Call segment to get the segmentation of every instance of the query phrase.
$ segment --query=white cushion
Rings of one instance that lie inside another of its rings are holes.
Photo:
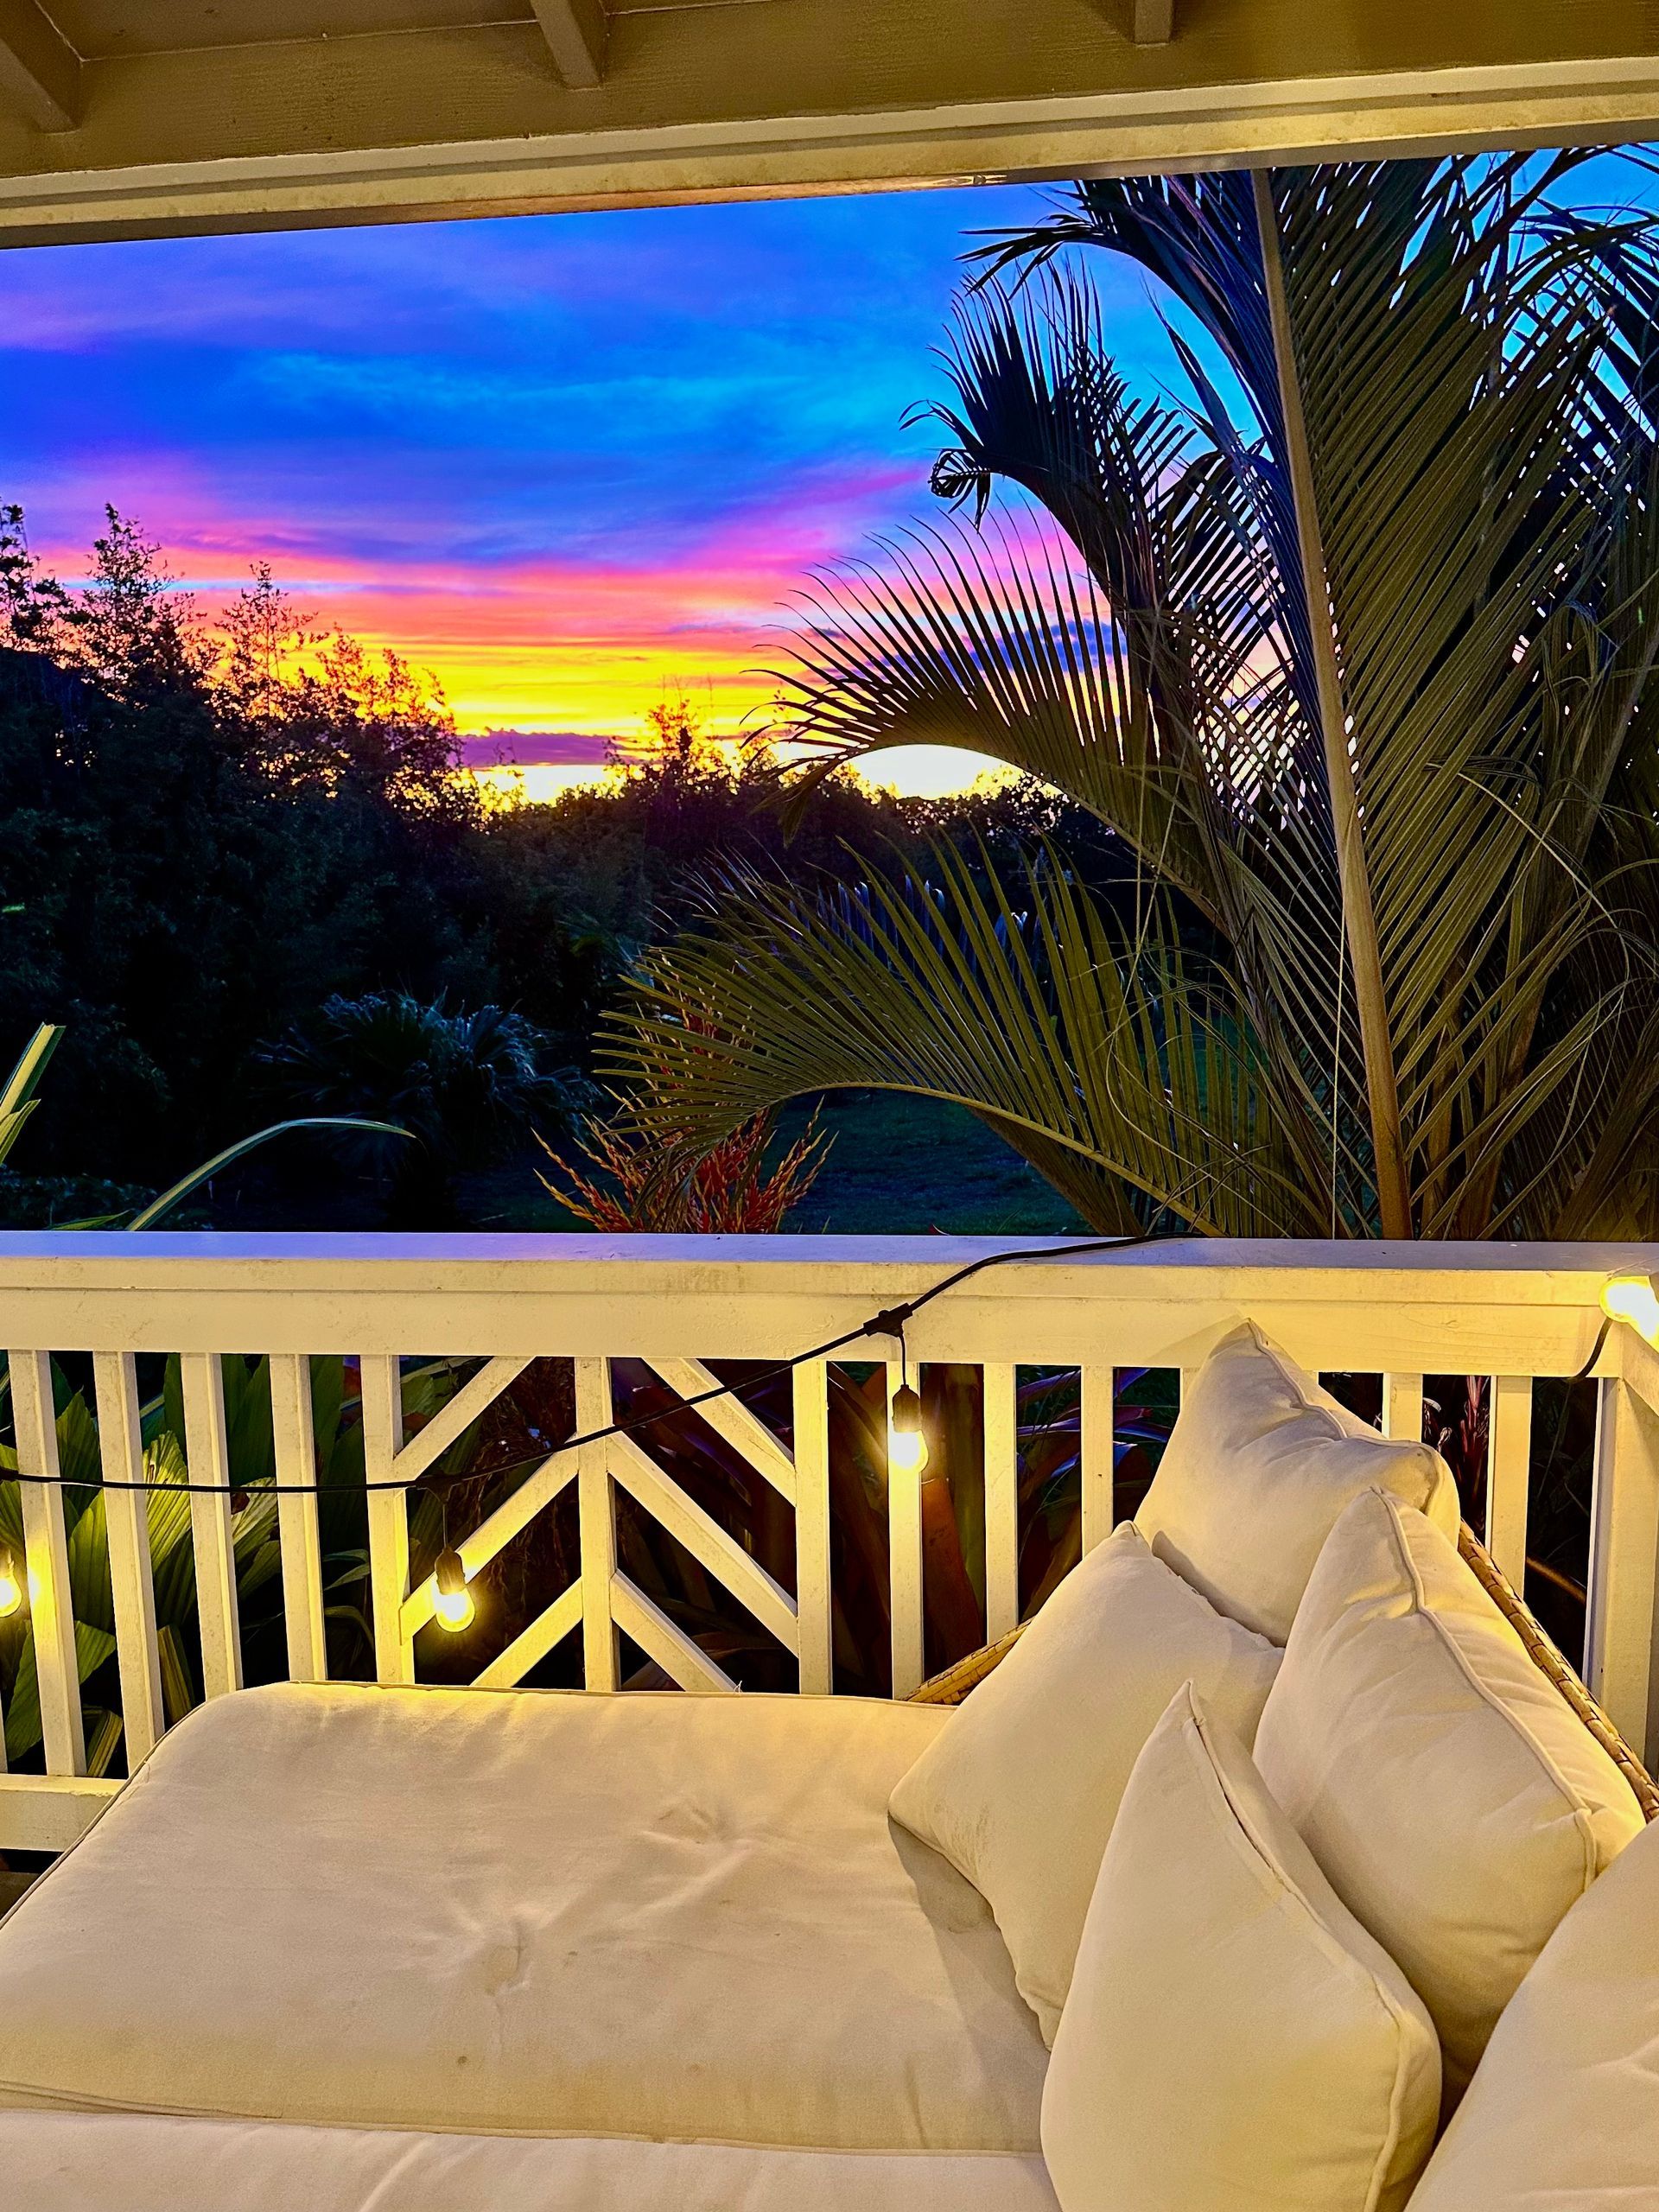
[[[1155,1731],[1135,1768],[1103,1863],[1044,2092],[1042,2146],[1063,2212],[1391,2212],[1404,2202],[1431,2146],[1439,2107],[1440,2057],[1429,2018],[1402,1974],[1336,1897],[1239,1743],[1183,1690]]]
[[[1255,1755],[1262,1775],[1346,1904],[1398,1961],[1434,2018],[1445,2050],[1448,2101],[1459,2094],[1504,2006],[1562,1916],[1643,1822],[1624,1777],[1548,1682],[1446,1537],[1399,1501],[1374,1491],[1354,1501],[1334,1529],[1311,1580],[1258,1735]]]
[[[890,1788],[947,1717],[934,1708],[844,1699],[497,1692],[340,1685],[254,1689],[214,1700],[175,1729],[88,1836],[49,1872],[0,1927],[0,2103],[264,2119],[330,2127],[652,2139],[872,2152],[1035,2153],[1046,2052],[983,1900],[939,1859],[887,1821]],[[513,2203],[512,2192],[461,2191],[454,2203]]]
[[[11,2212],[1057,2212],[1041,2153],[861,2152],[599,2137],[518,2138],[128,2114],[0,2111],[0,2172]]]
[[[893,1791],[893,1817],[944,1854],[988,1900],[1013,1958],[1018,1986],[1052,2043],[1104,1847],[1136,1757],[1176,1689],[1190,1679],[1236,1732],[1250,1741],[1281,1657],[1275,1647],[1219,1614],[1152,1554],[1132,1524],[1122,1524],[1064,1580],[996,1670],[973,1691]]]
[[[1440,1455],[1420,1442],[1386,1439],[1344,1409],[1248,1322],[1221,1340],[1183,1394],[1180,1413],[1159,1469],[1135,1520],[1155,1551],[1224,1612],[1283,1645],[1324,1541],[1351,1498],[1369,1487],[1388,1489],[1455,1537],[1460,1514],[1455,1484]]]
[[[1659,1826],[1638,1837],[1562,1921],[1499,2020],[1482,2063],[1413,2200],[1412,2212],[1651,2212],[1659,2203]]]

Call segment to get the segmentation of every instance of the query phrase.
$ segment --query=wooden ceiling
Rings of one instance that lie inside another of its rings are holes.
[[[1332,152],[1611,140],[1659,135],[1659,0],[0,0],[0,244],[379,219],[1306,158]]]

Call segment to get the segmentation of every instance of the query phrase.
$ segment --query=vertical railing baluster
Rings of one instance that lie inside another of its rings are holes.
[[[578,1495],[585,1688],[593,1692],[611,1692],[617,1688],[620,1674],[619,1644],[613,1609],[612,1582],[616,1571],[615,1512],[607,1444],[602,1440],[578,1446]],[[585,1433],[608,1427],[613,1417],[609,1360],[602,1358],[579,1358],[574,1362],[577,1433]]]
[[[293,1681],[317,1682],[328,1679],[309,1357],[301,1355],[272,1355],[270,1361],[275,1469],[279,1489],[277,1509],[289,1675]]]
[[[231,1477],[221,1366],[217,1353],[192,1353],[182,1356],[181,1364],[186,1427],[186,1453],[189,1483],[213,1486],[211,1494],[193,1490],[189,1498],[204,1695],[209,1699],[242,1688],[242,1669],[232,1507],[229,1491]]]
[[[377,1679],[383,1683],[411,1683],[416,1680],[412,1637],[405,1635],[400,1615],[410,1589],[409,1513],[406,1489],[370,1488],[367,1497],[371,1590]],[[397,1356],[363,1356],[360,1365],[365,1478],[370,1484],[385,1484],[396,1478],[395,1459],[404,1443],[401,1365]]]
[[[1656,1610],[1659,1597],[1659,1415],[1619,1377],[1599,1381],[1585,1671],[1590,1687],[1625,1738],[1652,1764],[1659,1745],[1659,1731],[1651,1721]]]
[[[1010,1363],[986,1363],[983,1371],[984,1496],[986,1624],[988,1640],[995,1641],[1011,1631],[1019,1620],[1017,1368]]]
[[[828,1421],[828,1368],[823,1361],[810,1361],[796,1367],[792,1376],[792,1421],[796,1499],[796,1583],[800,1691],[808,1694],[827,1694],[833,1689],[833,1655]]]
[[[921,1471],[894,1465],[893,1452],[892,1403],[904,1377],[900,1363],[889,1362],[887,1370],[890,1572],[892,1694],[896,1700],[911,1697],[925,1678],[924,1553]]]
[[[10,1357],[19,1474],[48,1477],[48,1480],[19,1482],[33,1640],[47,1772],[65,1777],[85,1775],[86,1764],[62,1492],[56,1482],[60,1469],[49,1354],[16,1351]]]
[[[1085,1555],[1111,1533],[1114,1518],[1114,1421],[1115,1368],[1090,1363],[1083,1369],[1081,1378],[1081,1549]]]
[[[1423,1426],[1423,1375],[1386,1373],[1382,1378],[1382,1433],[1388,1438],[1421,1442]]]
[[[1531,1376],[1497,1376],[1491,1378],[1489,1459],[1484,1541],[1500,1570],[1519,1592],[1524,1592],[1529,1519],[1533,1389]]]
[[[111,1486],[103,1492],[128,1772],[131,1774],[156,1745],[165,1728],[146,1498],[144,1491]],[[102,1351],[94,1356],[94,1382],[102,1472],[108,1484],[144,1484],[146,1472],[134,1356]]]

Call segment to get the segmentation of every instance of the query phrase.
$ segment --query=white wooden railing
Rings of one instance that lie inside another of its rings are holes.
[[[130,1481],[143,1471],[135,1361],[145,1353],[180,1354],[190,1478],[222,1483],[230,1474],[220,1355],[269,1355],[276,1466],[284,1484],[314,1479],[309,1358],[340,1354],[360,1361],[365,1462],[371,1480],[413,1480],[537,1357],[573,1359],[579,1433],[610,1420],[612,1360],[643,1360],[682,1397],[709,1384],[709,1361],[785,1358],[910,1297],[1003,1239],[233,1236],[85,1233],[0,1236],[0,1340],[8,1349],[20,1471],[57,1472],[50,1360],[92,1354],[104,1476]],[[1659,1268],[1659,1248],[1189,1243],[1079,1258],[1055,1239],[1051,1258],[986,1272],[929,1306],[909,1325],[910,1360],[977,1363],[984,1369],[985,1626],[994,1638],[1019,1612],[1015,1374],[1020,1365],[1081,1369],[1083,1543],[1096,1543],[1112,1523],[1114,1369],[1192,1368],[1222,1329],[1248,1313],[1307,1368],[1380,1373],[1387,1429],[1420,1431],[1424,1372],[1493,1377],[1487,1537],[1517,1583],[1525,1571],[1533,1378],[1573,1375],[1592,1352],[1608,1277]],[[474,1573],[574,1484],[580,1509],[580,1572],[478,1678],[512,1686],[578,1630],[587,1687],[614,1686],[620,1630],[688,1690],[729,1689],[729,1677],[618,1565],[615,1498],[624,1491],[796,1657],[804,1692],[832,1689],[830,1494],[825,1368],[798,1367],[788,1444],[734,1398],[706,1408],[707,1421],[795,1515],[796,1587],[785,1589],[664,1471],[644,1435],[554,1452],[459,1548]],[[1621,1325],[1601,1356],[1586,1662],[1591,1682],[1632,1742],[1654,1749],[1656,1562],[1659,1558],[1659,1357]],[[22,1492],[45,1771],[0,1774],[0,1847],[54,1849],[71,1842],[120,1782],[87,1775],[61,1492],[24,1481]],[[126,1763],[136,1765],[162,1732],[164,1713],[143,1500],[106,1492],[110,1568]],[[368,1500],[369,1586],[376,1672],[387,1683],[416,1680],[416,1636],[433,1614],[432,1583],[410,1588],[407,1497],[383,1490]],[[242,1680],[232,1499],[190,1499],[203,1691],[235,1692]],[[281,1586],[289,1675],[315,1681],[327,1671],[317,1509],[302,1491],[280,1498]],[[906,1695],[925,1671],[921,1484],[895,1472],[888,1491],[893,1690]],[[404,1440],[398,1362],[418,1354],[485,1362],[437,1417]],[[880,1340],[842,1355],[882,1359],[897,1347]]]

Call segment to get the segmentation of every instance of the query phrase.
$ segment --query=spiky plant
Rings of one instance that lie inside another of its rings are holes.
[[[780,677],[781,723],[831,764],[917,741],[971,747],[1060,789],[1107,823],[1139,864],[1138,899],[1096,896],[1062,850],[1034,851],[1017,880],[939,853],[926,881],[895,865],[853,887],[734,878],[707,922],[656,955],[607,1038],[611,1073],[670,1071],[639,1105],[643,1123],[706,1146],[783,1099],[843,1085],[894,1088],[962,1103],[1001,1132],[1100,1227],[1168,1219],[1213,1232],[1410,1236],[1653,1233],[1659,1056],[1658,459],[1647,334],[1659,296],[1656,221],[1641,210],[1584,215],[1565,196],[1580,156],[1374,164],[1077,187],[1046,226],[995,241],[957,316],[934,489],[962,511],[821,582]],[[1138,261],[1204,326],[1240,396],[1176,334],[1189,399],[1137,397],[1116,368],[1089,259],[1101,251]]]

